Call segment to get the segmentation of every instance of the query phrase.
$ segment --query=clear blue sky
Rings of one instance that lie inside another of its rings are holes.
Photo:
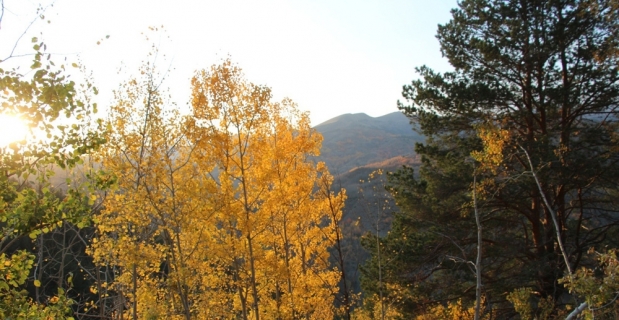
[[[242,67],[249,81],[270,86],[277,100],[288,96],[299,104],[300,109],[310,111],[313,125],[344,113],[366,113],[374,117],[397,111],[396,102],[401,96],[401,87],[415,77],[414,68],[425,64],[439,71],[449,71],[449,65],[441,56],[435,36],[437,24],[450,20],[450,9],[456,6],[456,0],[361,1],[315,0],[208,1],[110,0],[57,0],[45,13],[51,24],[36,22],[20,51],[30,45],[29,39],[42,30],[50,51],[75,60],[78,56],[92,73],[102,93],[97,99],[102,107],[110,103],[112,91],[128,73],[116,73],[123,63],[125,72],[134,72],[149,50],[142,34],[150,26],[164,26],[169,39],[161,39],[161,49],[169,59],[165,62],[174,68],[166,84],[172,90],[173,98],[182,107],[189,99],[189,80],[194,70],[208,67],[228,56]],[[0,31],[0,52],[4,57],[8,46],[32,19],[34,9],[39,2],[30,0],[5,0],[6,13]],[[107,34],[110,38],[96,45]]]

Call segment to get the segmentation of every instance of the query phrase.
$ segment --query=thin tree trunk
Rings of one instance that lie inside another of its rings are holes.
[[[133,265],[133,290],[133,315],[133,319],[136,320],[138,319],[137,314],[137,267],[135,263]]]
[[[41,280],[43,275],[43,261],[44,239],[44,234],[40,234],[40,243],[39,250],[38,254],[37,273],[36,279],[42,284]],[[40,286],[35,286],[35,298],[37,303],[41,303],[40,290]]]
[[[253,305],[255,312],[255,320],[260,320],[259,309],[258,296],[256,284],[255,257],[253,251],[253,240],[251,234],[251,230],[248,230],[248,233],[246,237],[248,245],[249,253],[249,258],[251,277],[251,285],[252,289]],[[238,135],[240,154],[240,162],[241,178],[242,176],[241,182],[243,190],[243,194],[244,206],[246,217],[246,222],[249,223],[251,216],[251,211],[249,203],[248,194],[246,183],[246,178],[244,156],[242,149],[243,145],[241,141],[240,142],[241,136],[239,131]]]
[[[565,318],[565,320],[569,320],[576,319],[580,313],[582,313],[588,306],[587,302],[584,302],[580,305]]]
[[[99,295],[99,316],[102,318],[106,317],[105,316],[105,305],[103,297],[104,297],[102,290],[101,282],[100,269],[99,265],[97,264],[95,268],[97,280],[97,291]]]
[[[342,246],[342,241],[343,237],[337,216],[337,210],[334,205],[330,192],[331,186],[326,184],[324,185],[325,191],[324,195],[329,201],[329,207],[336,238],[335,245],[338,255],[338,262],[340,269],[340,274],[341,276],[340,281],[342,281],[343,287],[344,302],[346,314],[344,319],[351,320],[350,308],[351,310],[351,300],[348,287],[345,266],[344,256]]]
[[[476,272],[476,298],[474,319],[479,320],[481,315],[481,297],[482,283],[481,279],[482,271],[481,273],[482,245],[482,228],[481,221],[477,205],[476,192],[476,172],[474,173],[473,196],[473,200],[475,217],[477,228],[477,236],[478,240],[477,247],[477,254],[475,266]]]
[[[378,262],[379,288],[379,292],[381,307],[381,320],[385,320],[386,313],[385,306],[385,302],[383,296],[382,270],[381,259],[380,248],[379,227],[379,218],[377,218],[376,231],[377,254]]]

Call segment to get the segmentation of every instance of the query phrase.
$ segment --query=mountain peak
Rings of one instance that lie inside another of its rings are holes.
[[[322,126],[339,122],[353,122],[368,119],[372,119],[374,118],[364,113],[347,113],[335,117],[319,124],[315,126],[316,128]]]

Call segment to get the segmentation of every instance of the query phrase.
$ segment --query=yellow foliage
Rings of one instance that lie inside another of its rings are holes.
[[[468,307],[463,306],[461,300],[457,300],[456,302],[450,302],[446,305],[440,304],[430,308],[425,314],[417,316],[415,319],[418,320],[456,320],[473,319],[475,311],[474,306]],[[490,319],[490,315],[486,314],[485,316],[483,313],[483,307],[480,319]]]
[[[124,291],[128,300],[125,312],[147,318],[255,318],[260,317],[290,319],[294,318],[327,319],[333,317],[333,294],[337,289],[339,271],[329,269],[327,248],[333,244],[333,221],[328,215],[330,207],[319,186],[320,179],[332,179],[324,165],[311,162],[310,157],[318,155],[322,137],[311,128],[308,114],[300,112],[292,101],[272,102],[269,88],[252,84],[243,79],[241,70],[229,61],[196,73],[192,81],[192,108],[190,116],[181,116],[176,110],[168,110],[157,89],[152,86],[152,69],[144,70],[144,81],[133,81],[117,94],[118,103],[110,109],[110,122],[114,124],[108,144],[99,156],[103,169],[116,174],[118,190],[104,199],[105,208],[99,218],[100,239],[92,245],[96,261],[121,268],[114,287]]]
[[[507,295],[507,300],[513,304],[515,310],[523,320],[534,319],[544,320],[547,319],[558,319],[565,315],[563,311],[559,310],[557,314],[553,315],[551,314],[556,311],[555,309],[553,297],[540,298],[534,297],[532,288],[518,288]],[[533,298],[537,299],[536,307],[534,310],[532,302]]]
[[[583,312],[585,319],[595,319],[603,315],[614,318],[619,314],[619,306],[617,299],[619,296],[619,261],[617,258],[617,250],[613,249],[601,254],[590,249],[589,253],[597,256],[599,264],[596,270],[584,267],[578,269],[572,277],[567,276],[560,280],[572,293],[584,298],[589,307]]]
[[[391,302],[388,302],[386,298],[383,298],[383,303],[381,303],[380,296],[375,294],[365,299],[364,304],[374,306],[372,310],[368,310],[367,308],[360,308],[356,309],[351,319],[358,320],[383,319],[383,312],[384,314],[384,319],[400,319],[404,316],[398,311],[398,309],[393,306]]]
[[[477,129],[478,135],[482,141],[484,147],[484,151],[474,151],[470,154],[475,160],[479,162],[481,170],[487,170],[496,175],[497,169],[503,162],[503,154],[506,143],[510,140],[510,133],[509,131],[490,124],[479,125]]]

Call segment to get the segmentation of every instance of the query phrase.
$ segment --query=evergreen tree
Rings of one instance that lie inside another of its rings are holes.
[[[394,222],[393,229],[381,242],[382,259],[391,262],[383,267],[383,288],[392,288],[386,297],[408,315],[427,312],[438,303],[461,301],[471,307],[475,298],[475,273],[471,263],[476,255],[477,237],[472,204],[472,180],[475,173],[480,181],[476,190],[482,215],[484,252],[482,265],[486,315],[503,318],[516,312],[506,295],[520,288],[530,288],[533,313],[540,315],[545,307],[557,315],[577,302],[558,280],[573,269],[595,263],[586,255],[588,248],[617,247],[618,205],[615,195],[618,187],[617,108],[619,100],[619,58],[616,54],[618,21],[613,18],[613,0],[464,0],[452,12],[453,20],[437,29],[442,53],[455,69],[441,75],[424,66],[418,69],[421,78],[404,87],[403,95],[410,104],[398,104],[428,139],[415,148],[424,160],[418,175],[406,168],[391,176],[391,190],[401,209]],[[369,292],[378,288],[374,258],[364,269],[363,287]],[[567,260],[561,256],[560,243],[564,244]],[[376,251],[371,240],[365,244],[370,251]],[[532,171],[540,181],[541,188],[537,187]]]

